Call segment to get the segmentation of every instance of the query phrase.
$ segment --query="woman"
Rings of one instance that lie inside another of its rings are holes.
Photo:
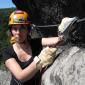
[[[32,23],[30,22],[28,14],[25,11],[17,10],[13,12],[10,16],[9,20],[9,24],[11,35],[11,42],[12,44],[3,51],[3,55],[6,67],[8,68],[12,75],[12,77],[10,85],[39,85],[40,78],[41,74],[40,76],[40,70],[38,70],[46,66],[47,65],[43,63],[45,62],[49,65],[51,63],[48,63],[49,59],[47,57],[48,55],[52,60],[52,54],[55,52],[50,51],[50,54],[48,54],[44,52],[45,50],[47,53],[48,49],[46,49],[43,51],[40,50],[42,50],[42,47],[45,46],[54,46],[63,40],[62,37],[53,37],[49,38],[35,39],[31,39],[28,37],[31,30],[30,24]],[[44,60],[43,61],[43,57],[46,57],[46,59]],[[37,56],[38,56],[39,54],[39,57],[34,57]],[[41,51],[42,52],[40,54],[40,52]]]

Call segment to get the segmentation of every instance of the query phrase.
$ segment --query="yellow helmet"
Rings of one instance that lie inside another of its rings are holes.
[[[9,19],[9,24],[7,25],[20,24],[31,24],[31,22],[29,16],[25,11],[18,10],[14,11],[10,16]]]

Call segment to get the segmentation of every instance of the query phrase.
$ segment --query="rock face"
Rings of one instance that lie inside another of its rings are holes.
[[[71,46],[73,47],[65,48],[65,49],[59,56],[55,61],[52,66],[47,69],[44,73],[42,77],[42,85],[85,85],[85,49],[82,49],[75,46]]]
[[[10,85],[10,81],[11,77],[10,73],[7,71],[0,70],[0,85]]]
[[[27,11],[30,15],[32,19],[33,22],[37,24],[52,24],[59,23],[62,18],[63,17],[67,16],[71,17],[73,16],[77,16],[83,18],[81,17],[85,17],[85,11],[84,13],[85,5],[85,0],[24,0],[26,1],[22,0],[23,1],[19,0],[21,1],[17,0],[12,0],[14,4],[15,4],[18,9],[21,9]]]

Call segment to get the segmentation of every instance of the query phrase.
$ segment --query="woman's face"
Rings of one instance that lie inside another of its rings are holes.
[[[13,36],[14,38],[15,36],[16,42],[20,43],[23,43],[27,38],[27,36],[30,31],[31,30],[28,30],[26,25],[12,25],[11,30],[11,32]]]

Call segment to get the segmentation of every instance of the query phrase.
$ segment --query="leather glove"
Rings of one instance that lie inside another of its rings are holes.
[[[74,29],[73,25],[77,20],[79,18],[75,17],[72,18],[66,17],[64,18],[63,18],[58,28],[58,35],[63,35],[64,37],[64,41],[68,41],[67,40],[69,37],[70,32]]]
[[[77,17],[69,18],[70,17],[66,17],[64,18],[63,18],[58,28],[58,30],[61,34],[62,33],[68,29],[69,30],[71,30],[67,28],[74,23],[77,19]]]
[[[51,64],[52,64],[53,61],[56,55],[56,50],[58,49],[50,47],[47,47],[43,49],[39,55],[34,58],[34,60],[36,63],[38,69],[41,69]]]

